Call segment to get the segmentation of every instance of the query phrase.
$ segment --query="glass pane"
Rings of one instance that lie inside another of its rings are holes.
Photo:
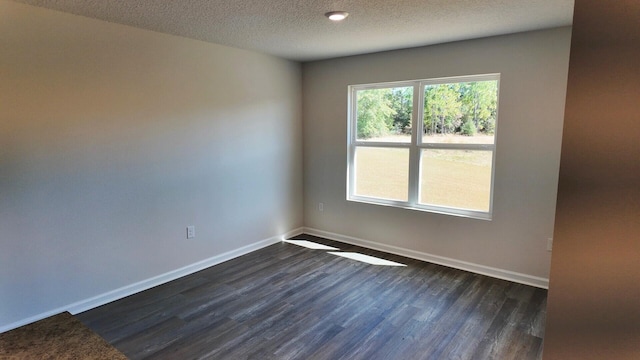
[[[355,187],[354,194],[359,196],[406,201],[408,200],[409,154],[409,149],[357,147],[355,159],[355,179],[354,183]]]
[[[413,93],[413,86],[401,87],[360,90],[356,92],[356,98],[357,140],[362,141],[385,142],[396,142],[407,143],[411,142]]]
[[[430,150],[422,150],[420,177],[420,203],[425,204],[488,212],[490,205],[492,165],[493,155],[491,151],[449,150]]]
[[[424,88],[424,111],[422,143],[454,143],[477,144],[494,144],[498,100],[497,96],[498,80],[489,81],[483,81],[428,85]]]

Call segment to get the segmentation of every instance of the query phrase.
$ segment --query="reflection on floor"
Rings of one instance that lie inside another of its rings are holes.
[[[340,250],[340,249],[333,247],[313,242],[304,240],[283,240],[283,242],[300,246],[311,249],[320,250]]]
[[[406,266],[406,265],[399,263],[375,257],[354,252],[328,252],[331,254],[343,257],[362,262],[373,265],[392,266]]]

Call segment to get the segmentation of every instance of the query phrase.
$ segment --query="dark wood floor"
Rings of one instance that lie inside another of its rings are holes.
[[[300,238],[337,247],[344,251],[355,251],[406,264],[406,267],[375,266],[286,243],[277,244],[152,289],[77,315],[80,320],[132,359],[499,359],[539,359],[541,354],[547,294],[545,290],[309,236],[303,234]]]

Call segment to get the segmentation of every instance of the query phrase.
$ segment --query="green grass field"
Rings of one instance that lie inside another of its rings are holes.
[[[492,153],[488,151],[442,150],[423,150],[421,161],[421,186],[420,203],[426,204],[485,211],[489,211],[489,191],[491,183]],[[358,195],[406,201],[408,196],[409,149],[359,147],[356,153],[356,176],[355,193]]]

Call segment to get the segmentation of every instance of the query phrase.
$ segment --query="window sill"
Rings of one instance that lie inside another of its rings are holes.
[[[383,199],[376,199],[352,196],[353,197],[347,197],[347,201],[372,205],[376,205],[417,211],[438,214],[479,220],[492,221],[492,213],[460,209],[444,207],[421,205],[415,205],[405,202]]]

